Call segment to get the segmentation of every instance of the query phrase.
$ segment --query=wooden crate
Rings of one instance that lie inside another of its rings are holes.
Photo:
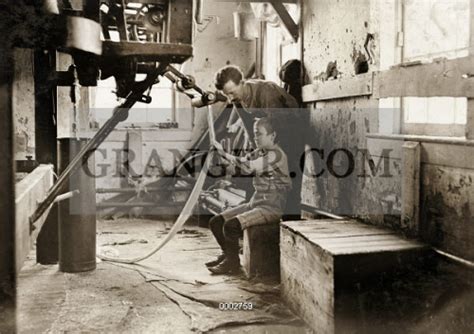
[[[402,268],[409,263],[422,257],[421,252],[427,252],[427,247],[420,243],[402,238],[389,230],[351,221],[321,220],[310,220],[306,221],[282,222],[280,236],[280,249],[281,281],[283,297],[292,309],[307,322],[310,327],[317,333],[344,333],[357,325],[357,318],[347,318],[358,313],[349,311],[338,299],[343,297],[340,291],[349,287],[359,286],[365,282],[372,280],[393,270]]]

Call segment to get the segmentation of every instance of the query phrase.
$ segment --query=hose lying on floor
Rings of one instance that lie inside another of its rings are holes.
[[[212,159],[213,151],[210,151],[205,161],[202,169],[191,193],[184,207],[173,226],[169,232],[159,245],[156,246],[152,251],[145,255],[139,257],[128,259],[110,257],[98,254],[97,255],[98,258],[104,261],[132,264],[147,259],[156,253],[172,239],[190,217],[192,213],[193,209],[197,202],[205,181],[208,169]],[[211,142],[212,144],[215,140],[214,125],[211,108],[208,106],[208,115],[209,131]]]

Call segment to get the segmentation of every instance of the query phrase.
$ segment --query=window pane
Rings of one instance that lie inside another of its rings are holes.
[[[443,56],[450,58],[464,56],[468,55],[470,19],[469,21],[470,7],[470,0],[418,0],[416,1],[405,1],[404,30],[404,56],[405,60],[412,60],[415,58],[426,58],[430,59]]]
[[[420,59],[429,60],[440,57],[453,58],[468,56],[470,17],[470,0],[424,0],[422,1],[405,1],[404,20],[404,61],[408,61]],[[448,124],[466,124],[467,98],[437,97],[432,98],[404,98],[404,122],[409,123]]]
[[[129,116],[126,121],[119,124],[119,127],[128,126],[131,122],[140,127],[140,123],[157,123],[173,121],[173,98],[174,90],[171,82],[167,79],[163,79],[153,86],[150,93],[152,100],[151,104],[136,103],[130,111]],[[107,119],[111,117],[113,108],[119,105],[121,101],[116,96],[113,92],[116,88],[114,78],[112,77],[105,80],[99,81],[97,87],[95,87],[95,98],[92,102],[92,106],[95,110],[95,117],[100,124],[103,124]],[[145,75],[137,75],[136,80],[143,80]]]

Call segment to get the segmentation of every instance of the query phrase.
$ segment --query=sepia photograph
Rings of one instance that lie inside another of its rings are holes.
[[[474,334],[474,0],[0,0],[0,334],[80,333],[359,334]]]

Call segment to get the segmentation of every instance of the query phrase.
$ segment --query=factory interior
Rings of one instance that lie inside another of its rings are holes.
[[[0,285],[0,333],[398,333],[474,333],[474,5],[474,0],[5,0],[0,2]]]

